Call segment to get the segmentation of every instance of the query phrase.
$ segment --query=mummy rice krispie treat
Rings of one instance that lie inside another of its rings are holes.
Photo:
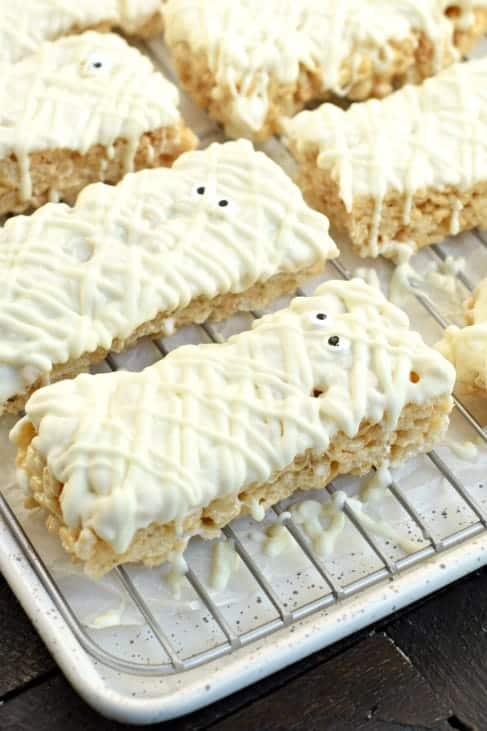
[[[385,96],[406,82],[417,83],[459,58],[487,28],[487,0],[465,0],[454,5],[448,0],[344,0],[335,3],[324,0],[196,0],[168,0],[164,10],[165,38],[172,52],[182,84],[211,116],[222,123],[229,135],[262,139],[280,131],[281,117],[294,115],[309,101],[343,97],[354,100]]]
[[[162,0],[84,0],[0,0],[0,62],[13,63],[34,52],[43,41],[51,41],[63,36],[81,32],[89,29],[106,30],[117,28],[127,34],[145,37],[154,35],[162,30]]]
[[[394,253],[392,242],[406,242],[417,248],[464,230],[487,226],[487,58],[452,66],[419,86],[408,86],[381,101],[371,100],[344,111],[328,103],[313,111],[303,112],[286,124],[287,142],[299,165],[298,182],[310,204],[325,212],[338,230],[346,231],[362,256]]]
[[[85,188],[73,209],[64,204],[48,203],[30,216],[12,217],[0,231],[0,410],[18,412],[31,392],[48,381],[77,374],[89,364],[103,359],[109,350],[122,350],[144,335],[162,336],[187,323],[226,318],[237,310],[259,307],[278,295],[293,292],[306,277],[320,273],[327,260],[339,254],[328,234],[328,221],[323,215],[309,208],[291,179],[263,153],[255,152],[248,141],[212,145],[205,150],[183,154],[170,169],[147,170],[128,175],[115,187],[99,183]]]
[[[71,202],[86,184],[99,180],[115,183],[129,170],[170,164],[182,152],[196,146],[196,137],[185,125],[178,108],[179,96],[177,88],[155,70],[149,59],[115,34],[87,33],[42,44],[36,53],[17,63],[1,65],[0,108],[0,214],[18,212],[41,205],[48,200],[61,198]]]
[[[178,347],[163,360],[139,373],[118,372],[93,376],[85,375],[40,389],[27,401],[26,414],[10,435],[18,448],[19,481],[31,493],[30,506],[41,506],[49,512],[48,524],[74,558],[83,562],[87,573],[98,577],[118,564],[138,560],[154,566],[184,549],[191,535],[213,536],[228,522],[242,513],[258,513],[297,490],[323,486],[341,473],[361,474],[387,460],[395,464],[414,452],[430,449],[447,427],[454,376],[453,366],[409,329],[408,317],[386,300],[378,290],[357,279],[348,282],[332,280],[320,286],[313,297],[294,299],[289,308],[255,321],[252,330],[232,337],[224,344]]]
[[[461,392],[487,399],[487,278],[479,284],[471,298],[467,301],[465,309],[465,317],[467,326],[462,329],[455,326],[451,326],[447,328],[442,339],[436,346],[438,350],[454,364],[457,375],[457,386]]]

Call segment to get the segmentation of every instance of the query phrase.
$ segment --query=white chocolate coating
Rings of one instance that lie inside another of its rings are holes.
[[[462,387],[475,391],[483,391],[487,397],[487,279],[484,279],[476,289],[471,300],[468,304],[467,319],[470,324],[463,328],[451,326],[446,329],[443,338],[436,346],[438,350],[454,364],[457,372],[457,380]]]
[[[212,0],[169,0],[163,10],[166,40],[171,48],[182,42],[188,44],[191,54],[203,53],[218,85],[213,94],[218,94],[222,87],[232,95],[233,136],[252,134],[262,128],[269,109],[269,87],[271,83],[296,85],[301,71],[322,72],[322,92],[346,96],[354,82],[353,75],[363,63],[370,63],[373,70],[387,69],[394,52],[392,43],[407,40],[417,47],[419,33],[424,33],[435,49],[435,69],[439,69],[446,58],[459,58],[453,42],[455,28],[467,29],[473,25],[475,6],[487,7],[486,1],[464,0],[454,4],[460,11],[458,18],[448,18],[445,13],[451,2],[444,0],[343,0],[334,3],[321,0]],[[349,63],[352,69],[352,80],[342,81],[343,63]]]
[[[161,313],[178,311],[200,295],[211,299],[229,292],[241,292],[280,273],[301,271],[339,254],[328,234],[328,219],[308,207],[291,179],[264,154],[255,152],[250,143],[243,141],[211,145],[207,150],[183,154],[170,169],[145,170],[127,176],[115,187],[99,183],[85,188],[73,209],[63,204],[46,204],[31,216],[12,217],[0,232],[0,404],[40,377],[47,381],[53,364],[64,363],[100,348],[110,348],[114,338],[126,339],[139,326]]]
[[[308,151],[316,155],[316,166],[328,172],[339,188],[339,195],[349,213],[353,209],[354,197],[369,196],[375,200],[374,224],[369,243],[372,256],[378,253],[377,238],[385,195],[392,192],[405,195],[404,223],[409,224],[413,197],[416,192],[430,188],[440,191],[450,185],[464,191],[487,178],[487,57],[478,60],[454,65],[419,86],[407,86],[381,101],[371,100],[362,104],[354,104],[346,112],[331,104],[325,104],[313,111],[302,112],[285,124],[288,141],[300,156]],[[452,196],[452,233],[458,233],[458,201]]]
[[[298,456],[310,448],[324,453],[339,430],[353,439],[364,419],[383,423],[386,431],[394,429],[406,403],[420,404],[450,394],[454,381],[454,368],[436,351],[426,346],[418,334],[409,330],[408,316],[392,305],[374,288],[357,279],[348,282],[330,281],[320,286],[313,297],[295,298],[289,308],[256,320],[251,330],[232,337],[224,344],[179,347],[158,363],[139,373],[118,372],[94,376],[82,375],[71,381],[62,381],[37,391],[26,404],[26,415],[38,432],[32,443],[46,459],[51,474],[64,485],[60,501],[66,525],[81,528],[80,539],[93,530],[119,552],[126,550],[136,530],[156,522],[177,521],[215,499],[236,494],[251,483],[265,483],[275,471],[284,469]],[[23,420],[12,434],[13,441],[22,428]],[[312,392],[318,388],[323,392],[318,399]],[[411,370],[420,378],[411,378]]]
[[[177,124],[181,117],[178,109],[179,97],[177,88],[155,70],[149,59],[116,34],[87,33],[42,44],[37,52],[16,64],[0,66],[0,159],[15,155],[21,172],[23,197],[26,201],[31,195],[31,180],[29,168],[29,153],[46,150],[66,149],[85,154],[96,143],[110,148],[119,137],[127,138],[126,171],[131,171],[140,136],[144,133]]]
[[[0,63],[4,62],[13,63],[34,52],[43,41],[50,41],[73,32],[90,28],[103,23],[113,27],[118,27],[129,33],[133,33],[161,9],[163,0],[0,0]]]

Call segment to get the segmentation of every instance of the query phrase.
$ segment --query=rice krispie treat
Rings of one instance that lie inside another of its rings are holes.
[[[417,83],[454,61],[467,51],[487,28],[487,0],[465,0],[454,5],[448,0],[342,0],[336,3],[323,0],[191,0],[169,0],[163,10],[166,40],[172,52],[182,84],[212,117],[222,123],[230,136],[263,139],[279,131],[282,117],[294,115],[308,102],[338,97],[356,100],[385,96],[407,82]]]
[[[47,204],[30,216],[12,217],[0,231],[0,410],[18,412],[31,392],[50,380],[73,375],[105,357],[109,350],[119,351],[143,336],[163,337],[184,324],[228,317],[239,309],[259,307],[278,295],[293,292],[306,277],[320,273],[328,259],[339,254],[328,234],[328,220],[307,206],[294,182],[264,154],[255,152],[248,141],[214,144],[205,150],[183,154],[171,169],[146,170],[126,176],[116,187],[102,184],[91,185],[81,193],[74,208],[61,204]]]
[[[318,488],[343,473],[362,474],[386,460],[397,463],[416,451],[429,450],[447,428],[455,369],[436,351],[426,346],[418,333],[409,330],[408,317],[362,280],[329,281],[318,288],[314,296],[294,299],[289,308],[255,321],[252,330],[232,337],[224,344],[178,347],[163,360],[139,373],[118,372],[93,376],[85,375],[41,389],[27,402],[25,415],[10,435],[18,449],[19,482],[31,493],[30,505],[44,507],[49,513],[48,523],[72,557],[83,562],[87,573],[98,577],[118,564],[136,560],[154,566],[184,549],[191,535],[215,536],[221,527],[242,513],[257,512],[301,489]]]
[[[286,124],[287,142],[299,165],[298,182],[309,202],[328,215],[333,226],[348,233],[359,254],[374,256],[395,252],[391,242],[408,242],[413,249],[441,240],[446,236],[487,224],[487,58],[454,65],[419,86],[409,86],[380,101],[375,100],[353,105],[346,112],[328,103],[313,111],[303,112]]]
[[[75,0],[0,0],[0,62],[14,63],[36,51],[43,41],[51,41],[63,36],[81,32],[87,30],[108,30],[116,28],[129,35],[144,37],[152,36],[162,31],[162,0]]]
[[[99,180],[114,183],[130,170],[171,164],[180,153],[195,146],[197,137],[185,126],[179,111],[179,96],[177,88],[155,70],[149,59],[116,35],[88,32],[84,34],[42,44],[36,53],[15,64],[1,66],[0,107],[0,214],[19,212],[59,198],[72,202],[84,185]]]
[[[484,279],[477,288],[471,298],[467,301],[465,309],[465,317],[467,326],[462,329],[455,326],[451,326],[447,328],[442,339],[436,346],[438,350],[454,364],[457,375],[457,386],[461,392],[487,398],[487,279]]]

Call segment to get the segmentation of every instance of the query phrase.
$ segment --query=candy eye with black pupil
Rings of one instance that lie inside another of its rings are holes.
[[[225,199],[221,199],[218,203],[219,206],[222,207],[226,207],[229,205],[229,201]]]
[[[335,347],[339,346],[340,342],[340,341],[339,337],[335,335],[336,336],[331,336],[328,340],[328,344],[331,346]]]
[[[103,65],[102,62],[99,61],[92,63],[93,67],[93,68],[98,69],[102,68]]]
[[[203,186],[198,186],[196,190],[197,194],[202,195],[204,195],[205,191],[205,187]]]
[[[327,315],[325,313],[321,313],[321,312],[316,314],[316,319],[322,321],[326,320],[327,319]]]

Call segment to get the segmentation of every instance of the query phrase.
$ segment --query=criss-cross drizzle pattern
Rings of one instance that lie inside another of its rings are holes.
[[[405,227],[411,222],[412,206],[415,193],[426,195],[429,190],[449,196],[452,208],[451,233],[458,234],[460,205],[454,194],[448,194],[448,186],[467,192],[479,181],[485,181],[487,165],[487,57],[452,66],[418,87],[408,86],[381,101],[372,100],[344,111],[329,103],[312,112],[303,112],[285,125],[291,145],[306,167],[306,155],[314,154],[318,168],[326,171],[337,184],[340,197],[347,211],[351,212],[358,197],[371,197],[375,206],[368,244],[368,253],[375,256],[386,248],[387,242],[379,239],[385,197],[396,194],[404,196],[403,220]]]
[[[32,421],[38,433],[33,443],[46,459],[51,474],[64,485],[60,500],[66,525],[96,532],[120,553],[127,549],[136,530],[157,522],[178,521],[217,498],[234,495],[252,483],[263,483],[309,449],[325,452],[333,436],[340,430],[353,439],[364,419],[383,423],[386,431],[394,430],[405,404],[425,402],[450,395],[454,379],[453,367],[437,352],[426,346],[418,334],[410,331],[407,316],[385,300],[378,290],[357,279],[350,282],[333,281],[320,285],[314,297],[294,299],[289,308],[255,321],[253,329],[233,337],[225,344],[181,347],[141,373],[118,372],[99,376],[84,375],[41,389],[28,401],[25,420]],[[13,434],[14,440],[23,430],[24,420]]]
[[[69,150],[84,154],[97,144],[108,149],[109,156],[115,142],[122,137],[126,141],[125,172],[132,170],[138,144],[142,134],[180,123],[178,89],[153,68],[149,59],[116,35],[88,32],[82,35],[66,38],[42,45],[36,53],[18,63],[2,67],[0,86],[0,159],[12,157],[16,159],[20,174],[20,192],[23,200],[28,200],[32,192],[29,154],[45,150]],[[103,168],[99,177],[103,180]]]
[[[280,273],[295,273],[323,263],[338,252],[328,233],[328,219],[307,207],[298,188],[279,167],[263,154],[255,152],[250,144],[244,141],[210,145],[205,151],[187,153],[178,159],[172,169],[145,170],[128,176],[116,187],[98,184],[85,188],[73,209],[63,204],[48,204],[29,217],[11,218],[0,233],[0,403],[22,390],[39,377],[48,378],[52,367],[101,348],[109,349],[114,338],[126,339],[141,325],[162,314],[183,308],[200,295],[210,299],[231,292],[241,292]]]
[[[203,54],[219,88],[213,94],[229,94],[235,133],[250,134],[261,129],[269,112],[269,97],[275,84],[295,85],[304,72],[321,77],[321,96],[333,94],[346,97],[357,80],[376,73],[387,71],[401,42],[414,48],[419,46],[421,33],[433,47],[432,73],[459,56],[455,46],[455,29],[470,29],[475,23],[474,9],[481,3],[469,0],[456,4],[457,14],[450,18],[446,11],[452,4],[447,0],[342,0],[328,3],[321,0],[269,0],[264,3],[259,0],[169,0],[164,9],[166,36],[169,47],[178,48],[179,44],[187,44],[193,54]],[[411,65],[415,62],[411,53]]]
[[[135,31],[160,10],[163,0],[84,0],[77,2],[70,0],[21,0],[14,2],[10,0],[0,0],[0,62],[13,63],[36,51],[40,44],[74,32],[78,32],[100,24],[119,27],[129,33]]]

